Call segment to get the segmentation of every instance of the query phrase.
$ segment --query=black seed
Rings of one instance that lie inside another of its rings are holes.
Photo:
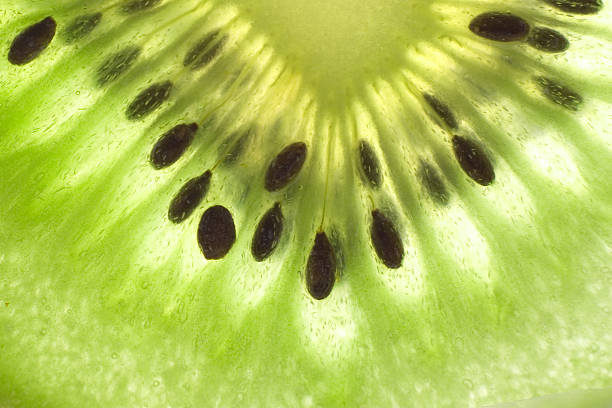
[[[280,239],[283,229],[284,218],[281,210],[280,203],[276,202],[274,206],[265,213],[258,225],[254,234],[251,246],[251,251],[253,256],[256,261],[260,262],[269,257],[276,247]]]
[[[63,38],[66,43],[73,43],[83,38],[93,31],[102,20],[102,13],[94,13],[85,15],[79,16],[73,20],[63,31]]]
[[[129,14],[138,12],[153,8],[162,1],[160,0],[134,0],[130,1],[123,5],[122,9],[121,9],[123,13]]]
[[[477,143],[468,139],[458,136],[454,136],[452,142],[455,155],[461,167],[468,176],[481,185],[486,186],[492,183],[495,179],[495,175],[493,167],[487,155]]]
[[[127,108],[126,113],[127,118],[131,120],[137,120],[146,117],[158,108],[169,98],[172,87],[172,82],[168,81],[157,83],[151,86],[140,93]]]
[[[540,27],[532,29],[527,40],[528,44],[534,48],[541,51],[554,53],[566,51],[569,46],[568,40],[560,33],[552,29]]]
[[[184,59],[183,63],[185,67],[189,67],[194,70],[201,68],[210,63],[222,50],[226,41],[226,37],[223,37],[215,43],[215,39],[219,36],[219,32],[215,31],[207,35],[189,50]]]
[[[449,128],[453,129],[457,129],[457,122],[454,115],[448,106],[430,94],[423,94],[426,101],[430,106],[442,120],[446,123]]]
[[[546,77],[537,77],[536,80],[539,85],[543,95],[551,101],[571,111],[577,111],[583,102],[582,96],[570,89]]]
[[[249,139],[251,132],[250,130],[243,133],[234,143],[228,153],[226,153],[222,163],[225,166],[229,166],[236,162],[238,159],[244,152],[248,144]],[[230,137],[231,140],[235,139],[235,137]]]
[[[380,169],[380,165],[377,157],[373,149],[367,142],[362,140],[359,145],[359,151],[361,168],[366,179],[373,188],[376,188],[380,186],[382,182],[382,177]]]
[[[403,245],[400,237],[396,229],[391,220],[386,217],[380,210],[372,210],[372,223],[370,231],[371,239],[372,243],[377,254],[381,261],[389,268],[398,268],[401,266],[404,254]]]
[[[563,11],[575,14],[594,14],[599,12],[603,6],[603,2],[600,0],[543,0],[547,3]]]
[[[324,232],[318,232],[315,238],[315,242],[312,248],[307,262],[306,277],[307,288],[311,296],[315,299],[320,300],[325,298],[330,294],[335,282],[336,262],[334,251],[332,245]]]
[[[8,59],[11,64],[18,65],[24,65],[34,60],[49,46],[55,35],[57,26],[55,21],[51,16],[46,18],[26,28],[19,34],[14,39],[9,50]]]
[[[176,224],[180,223],[189,217],[201,202],[208,191],[212,174],[209,170],[200,176],[193,178],[184,184],[171,202],[168,213],[169,220]]]
[[[141,52],[140,48],[135,46],[128,46],[122,50],[108,57],[98,69],[96,75],[98,86],[104,86],[120,77],[125,72],[129,69],[139,56]]]
[[[505,42],[521,40],[526,37],[529,31],[529,26],[527,22],[521,18],[510,13],[492,12],[487,12],[475,17],[470,23],[469,28],[473,33],[484,38],[496,41]]]
[[[230,212],[223,206],[218,205],[208,208],[203,214],[198,227],[197,237],[200,248],[205,258],[211,260],[223,258],[229,251],[233,245],[236,239],[236,233],[233,218]]]
[[[422,160],[419,172],[419,176],[425,188],[433,200],[441,204],[447,204],[449,200],[449,194],[443,181],[437,170],[433,166]]]
[[[154,168],[161,169],[171,165],[177,161],[182,156],[193,140],[194,136],[198,129],[196,122],[191,124],[179,124],[163,135],[154,146],[150,155],[150,161]]]
[[[285,187],[288,183],[294,179],[301,169],[305,161],[307,152],[307,147],[305,143],[301,142],[296,142],[284,148],[273,160],[268,167],[265,180],[265,188],[269,191],[276,191]]]

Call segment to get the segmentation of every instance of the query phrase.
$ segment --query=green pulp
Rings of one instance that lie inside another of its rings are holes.
[[[58,36],[39,58],[19,68],[0,58],[0,407],[391,407],[477,407],[556,393],[612,387],[612,182],[612,9],[607,5],[594,16],[573,16],[556,11],[543,2],[497,1],[228,1],[167,0],[152,9],[126,16],[114,1],[0,0],[0,48],[5,56],[14,37],[27,26],[51,14],[58,22]],[[489,10],[511,11],[534,23],[565,32],[572,45],[564,54],[542,54],[523,43],[496,44],[473,35],[467,28],[472,17]],[[304,285],[304,267],[317,229],[324,228],[341,249],[341,264],[333,291],[325,301],[312,300]],[[198,247],[196,231],[203,210],[221,203],[233,212],[238,239],[224,260],[206,261]],[[407,251],[401,269],[387,269],[376,257],[369,238],[369,216],[374,206],[390,210]],[[299,176],[284,191],[272,194],[262,187],[267,162],[284,146],[299,140],[309,145],[309,156]],[[454,132],[482,142],[494,162],[495,184],[482,188],[467,177],[454,159],[450,142]],[[192,146],[174,166],[156,172],[147,161],[156,138],[178,123],[196,121],[201,127]],[[249,246],[259,217],[280,199],[287,225],[275,253],[261,264],[252,259]],[[176,226],[167,219],[168,204],[184,182],[214,166],[210,192],[191,218]],[[124,111],[135,96],[154,81],[172,80],[172,98],[144,120],[128,121]],[[181,63],[193,43],[215,29],[227,35],[227,47],[209,66],[193,72]],[[96,85],[96,71],[108,56],[132,44],[143,50],[132,68],[106,87]],[[533,77],[548,75],[579,91],[585,102],[576,113],[545,99]],[[381,160],[383,187],[373,192],[360,180],[356,151],[360,139],[367,140]],[[449,204],[441,206],[429,197],[419,182],[419,161],[435,162],[450,193]],[[103,11],[101,25],[73,46],[62,42],[59,31],[77,15]],[[460,125],[451,133],[421,99],[424,92],[435,94],[451,107]],[[232,167],[215,165],[243,130],[253,129],[246,154]],[[612,400],[609,390],[575,395],[575,406],[594,407]]]

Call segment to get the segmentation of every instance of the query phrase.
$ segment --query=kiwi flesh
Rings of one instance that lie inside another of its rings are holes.
[[[286,407],[385,406],[449,407],[574,405],[592,408],[612,402],[612,318],[612,230],[612,116],[612,9],[600,0],[485,1],[481,2],[332,1],[182,0],[68,1],[10,0],[2,3],[0,82],[0,407],[163,406]]]

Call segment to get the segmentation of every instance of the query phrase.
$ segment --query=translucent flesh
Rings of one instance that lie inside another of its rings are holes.
[[[66,45],[59,35],[37,60],[20,68],[0,59],[0,407],[262,406],[359,406],[474,407],[576,390],[612,387],[612,145],[612,10],[607,4],[597,15],[571,16],[541,2],[499,1],[215,1],[167,0],[151,10],[125,16],[117,2],[0,0],[0,40],[4,56],[22,28],[51,14],[58,22],[58,32],[78,15],[103,11],[101,25],[76,44]],[[514,12],[532,23],[561,31],[572,44],[563,54],[543,54],[523,43],[496,43],[474,36],[467,28],[472,17],[490,10]],[[341,269],[329,298],[313,301],[304,284],[304,267],[319,227],[339,246]],[[211,205],[224,205],[234,214],[238,240],[223,261],[205,261],[195,234],[201,213]],[[395,221],[406,251],[401,269],[387,269],[376,257],[368,236],[372,209],[385,208]],[[309,145],[307,161],[297,178],[284,190],[272,194],[263,189],[266,165],[283,147],[299,140]],[[453,156],[452,134],[467,136],[482,144],[494,162],[496,182],[485,188],[469,180]],[[196,121],[201,127],[186,155],[168,169],[154,170],[147,160],[154,142],[171,127]],[[176,226],[167,219],[168,204],[184,182],[214,167],[209,193],[191,218]],[[249,250],[258,219],[277,201],[281,201],[286,224],[276,252],[264,262],[254,262]],[[124,112],[136,95],[152,83],[173,80],[173,94],[166,104],[141,121],[129,121]],[[194,71],[183,65],[184,56],[193,45],[215,29],[228,36],[224,49],[207,67]],[[96,71],[108,56],[132,44],[143,48],[132,68],[104,88],[96,85]],[[585,102],[575,113],[544,98],[533,77],[549,76],[580,93]],[[375,192],[359,177],[358,144],[366,139],[380,159],[383,183]],[[450,194],[449,204],[441,205],[429,197],[419,181],[421,160],[435,164]],[[460,126],[451,133],[422,98],[423,93],[433,93],[451,108]],[[245,154],[233,166],[216,166],[244,129],[254,129]],[[574,397],[586,404],[612,400],[608,390]]]

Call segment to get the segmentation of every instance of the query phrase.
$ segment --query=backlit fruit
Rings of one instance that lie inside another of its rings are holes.
[[[600,0],[471,1],[422,0],[0,0],[0,407],[480,407],[527,399],[509,406],[608,407],[612,399],[612,151],[612,8]]]

